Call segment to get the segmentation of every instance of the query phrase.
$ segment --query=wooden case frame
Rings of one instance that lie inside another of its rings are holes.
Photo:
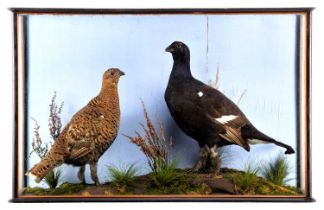
[[[311,13],[314,8],[282,8],[220,9],[203,8],[195,9],[82,9],[26,8],[11,8],[13,17],[14,77],[14,138],[13,189],[12,202],[90,202],[107,201],[111,202],[122,201],[200,201],[215,201],[230,202],[234,201],[273,202],[305,202],[313,201],[311,190],[311,127],[310,123],[311,113],[310,107],[311,99],[311,37]],[[24,16],[37,14],[75,15],[114,15],[127,14],[138,15],[189,14],[292,14],[298,14],[302,15],[300,22],[302,30],[299,32],[300,40],[298,45],[300,61],[299,62],[299,71],[296,76],[298,79],[297,107],[298,111],[298,133],[297,135],[300,140],[298,147],[298,173],[304,177],[298,185],[303,186],[304,192],[302,195],[292,196],[271,196],[253,195],[217,196],[159,195],[127,196],[25,196],[20,194],[24,186],[24,178],[18,176],[26,170],[24,162],[28,154],[25,149],[27,136],[25,132],[27,128],[26,109],[27,91],[26,82],[28,77],[28,73],[25,68],[28,62],[27,55],[25,35],[26,22]]]

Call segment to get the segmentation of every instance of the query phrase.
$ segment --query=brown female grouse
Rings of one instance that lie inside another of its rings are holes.
[[[110,147],[117,135],[120,121],[120,112],[118,92],[118,84],[120,76],[125,74],[117,68],[110,68],[103,74],[102,85],[99,95],[94,98],[84,107],[73,116],[70,122],[66,125],[48,153],[44,158],[29,171],[28,175],[35,175],[38,183],[47,173],[63,163],[70,164],[77,166],[81,166],[78,175],[79,179],[83,182],[85,182],[84,173],[86,164],[90,164],[91,177],[97,186],[100,184],[97,176],[97,163],[102,154]]]
[[[167,88],[165,92],[165,100],[172,116],[180,128],[188,135],[198,141],[200,148],[200,158],[193,169],[198,171],[206,166],[207,155],[215,159],[215,173],[219,172],[219,167],[218,152],[217,148],[225,145],[234,144],[239,145],[249,152],[250,148],[249,144],[253,144],[257,141],[264,143],[272,143],[277,145],[286,149],[285,154],[291,154],[295,152],[292,147],[276,140],[264,134],[255,128],[240,109],[229,99],[219,91],[203,83],[192,76],[190,68],[190,52],[188,47],[182,42],[176,41],[166,48],[166,51],[171,53],[174,61],[172,71],[169,80]]]

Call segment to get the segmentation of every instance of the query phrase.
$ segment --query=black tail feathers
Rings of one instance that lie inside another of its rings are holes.
[[[293,154],[295,153],[294,149],[290,146],[281,142],[278,141],[264,134],[255,128],[253,125],[249,124],[241,128],[242,137],[246,139],[258,139],[267,142],[272,143],[278,146],[282,147],[286,149],[285,154]]]

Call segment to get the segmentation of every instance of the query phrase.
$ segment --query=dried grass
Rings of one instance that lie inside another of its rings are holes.
[[[49,150],[49,144],[52,145],[52,144],[60,134],[62,126],[60,113],[61,114],[62,112],[64,103],[62,102],[59,107],[56,102],[56,93],[55,91],[51,99],[51,103],[49,105],[49,117],[48,122],[49,131],[51,138],[48,142],[44,142],[41,137],[40,132],[40,126],[35,118],[31,118],[34,122],[34,126],[33,131],[34,135],[32,143],[32,150],[29,155],[30,156],[34,153],[36,153],[39,158],[42,159],[46,156]],[[57,185],[62,173],[60,169],[56,169],[49,172],[46,176],[44,180],[50,188],[55,188]]]
[[[36,153],[40,159],[44,158],[46,155],[48,151],[48,144],[42,141],[42,139],[39,131],[40,127],[36,119],[32,118],[31,118],[34,122],[34,126],[33,131],[34,135],[32,143],[32,150],[29,155],[30,155],[31,157],[32,153]]]
[[[128,138],[131,142],[138,146],[145,155],[148,161],[149,166],[154,173],[161,168],[166,168],[169,163],[169,147],[171,147],[174,141],[171,136],[168,144],[166,140],[164,128],[162,122],[158,116],[157,120],[159,128],[157,130],[149,116],[144,103],[142,99],[141,101],[142,105],[145,119],[146,121],[145,125],[141,123],[140,124],[144,132],[144,135],[142,135],[137,131],[135,131],[136,136],[132,137],[124,134],[124,136]]]
[[[49,122],[48,127],[49,125],[49,130],[50,134],[54,141],[60,134],[60,133],[62,126],[60,114],[61,114],[63,108],[64,102],[61,103],[59,107],[56,103],[56,92],[54,92],[54,94],[51,100],[51,102],[49,106],[50,108]]]
[[[217,68],[217,70],[215,75],[215,79],[213,81],[211,78],[208,82],[208,85],[216,89],[219,89],[220,83],[220,67],[218,63]]]

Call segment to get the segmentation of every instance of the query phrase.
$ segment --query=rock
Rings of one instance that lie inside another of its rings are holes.
[[[213,178],[208,177],[204,177],[199,179],[194,179],[189,182],[193,185],[202,184],[204,184],[203,183],[207,185],[211,188],[213,193],[223,193],[234,194],[238,194],[236,190],[235,185],[232,180],[231,180],[227,178],[221,178],[217,177]]]

